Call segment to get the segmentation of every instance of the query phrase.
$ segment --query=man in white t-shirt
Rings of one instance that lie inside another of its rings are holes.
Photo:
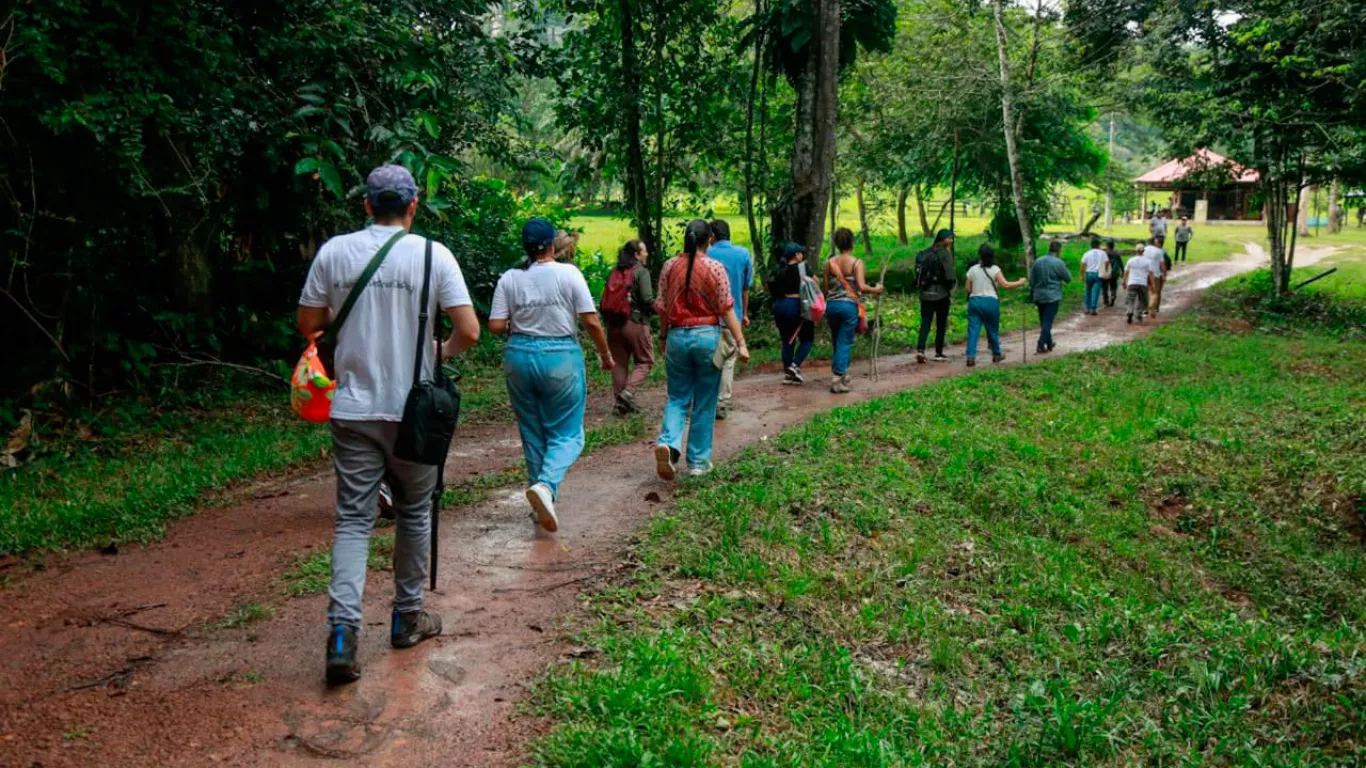
[[[1085,289],[1084,312],[1089,315],[1098,315],[1098,309],[1100,301],[1103,282],[1101,278],[1101,270],[1108,262],[1108,254],[1101,247],[1101,239],[1093,238],[1090,249],[1082,256],[1081,264],[1085,282]]]
[[[1164,237],[1153,237],[1144,250],[1144,255],[1152,262],[1152,278],[1150,282],[1149,303],[1149,312],[1155,315],[1159,313],[1161,304],[1162,293],[1167,275],[1171,265],[1170,258],[1164,248]]]
[[[326,676],[330,684],[349,683],[360,677],[357,649],[370,539],[381,481],[389,480],[396,520],[393,569],[395,586],[390,645],[403,649],[442,633],[441,617],[423,610],[423,588],[427,577],[431,500],[437,482],[437,468],[397,459],[393,451],[408,392],[411,388],[415,354],[422,354],[423,380],[431,378],[437,346],[419,338],[420,293],[423,285],[427,239],[410,233],[418,204],[417,187],[412,175],[402,166],[388,165],[376,169],[368,176],[365,209],[375,222],[366,229],[328,239],[313,261],[299,302],[298,326],[309,339],[333,323],[369,264],[387,244],[392,243],[336,334],[334,375],[337,385],[330,413],[337,486],[336,516],[329,595]],[[433,333],[439,308],[450,317],[455,332],[439,349],[443,357],[451,357],[477,343],[480,326],[459,267],[447,247],[432,243],[428,334]]]
[[[1149,290],[1152,273],[1152,261],[1144,251],[1144,246],[1139,243],[1134,254],[1125,265],[1124,282],[1127,288],[1126,304],[1127,314],[1127,323],[1132,324],[1137,314],[1138,321],[1142,323],[1148,304]]]

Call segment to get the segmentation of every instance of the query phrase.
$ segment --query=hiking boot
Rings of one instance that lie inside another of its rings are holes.
[[[546,484],[538,482],[527,489],[526,497],[535,514],[535,520],[538,525],[548,532],[555,532],[558,528],[558,519],[554,510],[554,499],[551,491]]]
[[[357,659],[358,641],[358,628],[339,624],[332,627],[327,638],[326,657],[326,680],[328,685],[341,685],[354,682],[361,677],[361,665]]]
[[[728,418],[729,408],[730,408],[729,403],[718,403],[715,416],[716,420],[725,420]]]
[[[402,613],[394,609],[391,621],[391,647],[398,649],[410,648],[427,639],[438,636],[442,633],[442,620],[439,615],[422,610]]]
[[[1005,358],[1004,355],[997,354],[993,354],[992,359],[993,364],[998,364],[1004,361]]]
[[[924,364],[927,362],[925,354],[923,350],[917,352],[916,357],[916,364]]]
[[[966,367],[976,367],[976,362],[975,358],[969,357],[965,359]]]
[[[850,392],[850,383],[847,375],[835,376],[830,387],[830,393],[841,394]]]
[[[661,443],[656,445],[654,450],[657,464],[657,475],[663,480],[674,480],[677,473],[676,467],[680,454],[678,450],[670,446]]]
[[[1056,348],[1056,343],[1051,341],[1050,341],[1048,345],[1048,351],[1051,352],[1055,350]]]

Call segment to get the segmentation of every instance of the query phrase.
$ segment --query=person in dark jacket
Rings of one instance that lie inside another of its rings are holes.
[[[1108,307],[1113,307],[1117,300],[1118,289],[1121,277],[1124,271],[1124,262],[1122,256],[1118,253],[1116,242],[1112,238],[1102,245],[1108,256],[1110,265],[1110,277],[1103,282],[1104,303]]]
[[[936,325],[934,362],[945,362],[949,359],[944,353],[947,324],[952,294],[956,284],[956,276],[953,250],[954,232],[944,228],[937,233],[933,246],[917,256],[917,282],[919,286],[921,311],[921,322],[917,346],[917,363],[926,363],[925,353],[931,325]],[[928,274],[929,278],[922,278],[921,274]]]
[[[1069,283],[1072,278],[1070,272],[1061,258],[1062,242],[1054,239],[1050,244],[1048,254],[1036,260],[1030,272],[1030,282],[1031,300],[1036,304],[1040,322],[1040,332],[1036,353],[1040,354],[1051,352],[1056,346],[1052,336],[1052,327],[1061,304],[1064,284]]]
[[[814,341],[814,325],[802,316],[801,284],[806,275],[805,268],[805,247],[796,243],[788,243],[782,251],[781,262],[771,275],[769,286],[772,302],[772,309],[782,344],[782,360],[784,371],[784,384],[799,385],[804,382],[800,367],[809,353]]]

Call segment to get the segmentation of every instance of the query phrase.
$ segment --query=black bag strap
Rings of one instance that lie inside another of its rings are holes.
[[[342,327],[349,316],[356,301],[383,262],[394,245],[408,233],[402,229],[385,242],[368,263],[349,293],[336,317],[329,325],[327,329],[327,334],[334,339],[338,336]]]
[[[429,296],[432,261],[433,244],[431,239],[427,239],[424,251],[424,273],[420,297],[419,325],[417,335],[412,388],[417,389],[420,385],[420,377],[422,362],[427,341],[426,332],[429,315]]]

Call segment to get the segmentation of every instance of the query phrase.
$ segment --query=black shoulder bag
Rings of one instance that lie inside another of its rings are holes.
[[[336,379],[335,362],[335,353],[339,334],[357,299],[371,280],[395,244],[408,233],[401,229],[384,243],[367,265],[348,294],[339,312],[329,325],[315,341],[319,361],[330,378]]]
[[[455,431],[460,405],[460,394],[455,382],[446,377],[439,360],[435,360],[432,382],[420,381],[425,348],[433,337],[427,337],[430,280],[432,268],[432,241],[428,240],[425,247],[424,270],[412,386],[407,398],[394,449],[396,458],[430,466],[443,466]]]

